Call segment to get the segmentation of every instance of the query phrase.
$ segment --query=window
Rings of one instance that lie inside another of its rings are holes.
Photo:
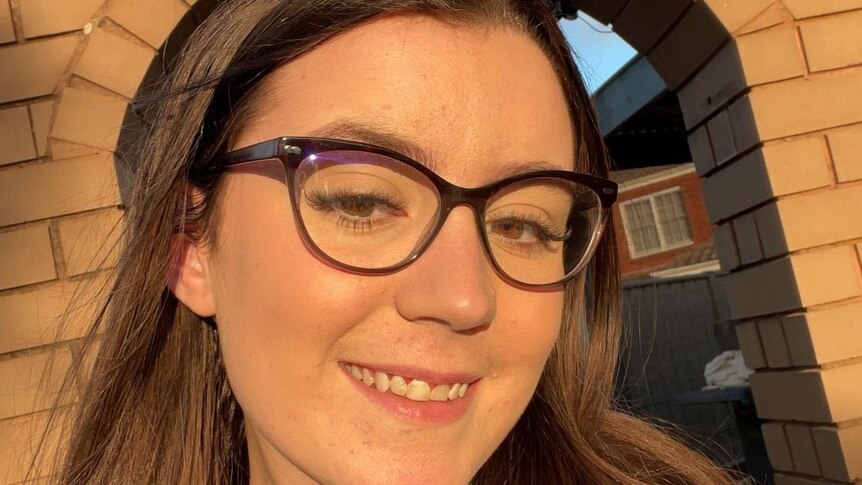
[[[681,193],[678,187],[620,204],[631,257],[639,257],[691,244],[691,237],[690,230]]]

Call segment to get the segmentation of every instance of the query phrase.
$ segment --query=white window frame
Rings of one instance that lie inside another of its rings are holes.
[[[689,231],[689,238],[673,244],[667,244],[662,230],[659,221],[656,205],[654,199],[659,196],[674,192],[682,193],[681,187],[678,186],[656,192],[620,203],[620,212],[621,220],[626,237],[629,253],[632,259],[635,259],[656,254],[691,245],[694,243],[691,238],[692,228],[690,221],[689,213],[686,206],[684,197],[681,197],[683,207],[686,217],[686,221]],[[659,248],[638,252],[635,248],[630,235],[626,217],[626,206],[648,199],[650,200],[650,206],[656,226],[660,244]]]

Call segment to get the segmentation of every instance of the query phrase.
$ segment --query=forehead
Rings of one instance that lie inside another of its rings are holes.
[[[562,88],[553,69],[540,47],[524,34],[506,26],[475,26],[446,22],[424,16],[392,16],[371,21],[339,35],[270,74],[258,90],[252,117],[234,142],[236,147],[279,136],[324,136],[357,139],[356,133],[327,132],[328,127],[343,125],[345,121],[404,140],[419,153],[405,153],[433,166],[439,173],[453,182],[470,185],[488,182],[492,174],[505,173],[508,164],[517,166],[530,159],[570,170],[573,166],[574,143],[569,114]]]

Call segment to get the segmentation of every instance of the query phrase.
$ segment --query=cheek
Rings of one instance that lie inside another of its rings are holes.
[[[498,317],[505,315],[505,320],[498,321],[498,330],[493,340],[498,365],[488,382],[489,396],[484,413],[489,421],[488,429],[492,437],[489,441],[496,442],[503,439],[521,415],[532,397],[550,353],[559,334],[564,297],[562,293],[520,293],[511,296],[501,295],[498,301],[502,303]]]
[[[303,383],[316,382],[321,376],[328,356],[344,335],[365,318],[374,306],[379,293],[373,285],[334,269],[316,259],[305,246],[296,228],[283,184],[272,185],[263,180],[247,180],[238,176],[226,187],[219,233],[220,246],[215,276],[216,308],[225,363],[237,394],[246,389],[295,389]],[[274,374],[284,385],[276,386],[266,383]]]

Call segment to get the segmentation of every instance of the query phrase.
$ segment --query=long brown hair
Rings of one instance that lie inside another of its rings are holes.
[[[125,242],[107,300],[85,342],[85,351],[98,352],[85,389],[80,395],[57,475],[60,483],[232,483],[248,481],[248,463],[242,413],[231,392],[220,355],[216,329],[186,308],[165,288],[173,257],[172,238],[181,235],[212,243],[220,179],[192,179],[204,197],[189,203],[186,189],[192,174],[223,149],[252,104],[257,83],[266,74],[339,33],[385,13],[422,13],[457,23],[512,25],[534,39],[554,66],[567,97],[576,143],[575,170],[607,176],[608,159],[590,100],[552,10],[541,0],[233,0],[222,3],[191,36],[171,73],[152,99],[147,132],[136,152],[135,187],[126,214]],[[588,270],[565,288],[566,301],[561,332],[530,405],[507,437],[474,478],[476,484],[619,483],[732,484],[730,476],[658,428],[614,408],[613,387],[621,330],[618,271],[613,235],[609,228]]]

